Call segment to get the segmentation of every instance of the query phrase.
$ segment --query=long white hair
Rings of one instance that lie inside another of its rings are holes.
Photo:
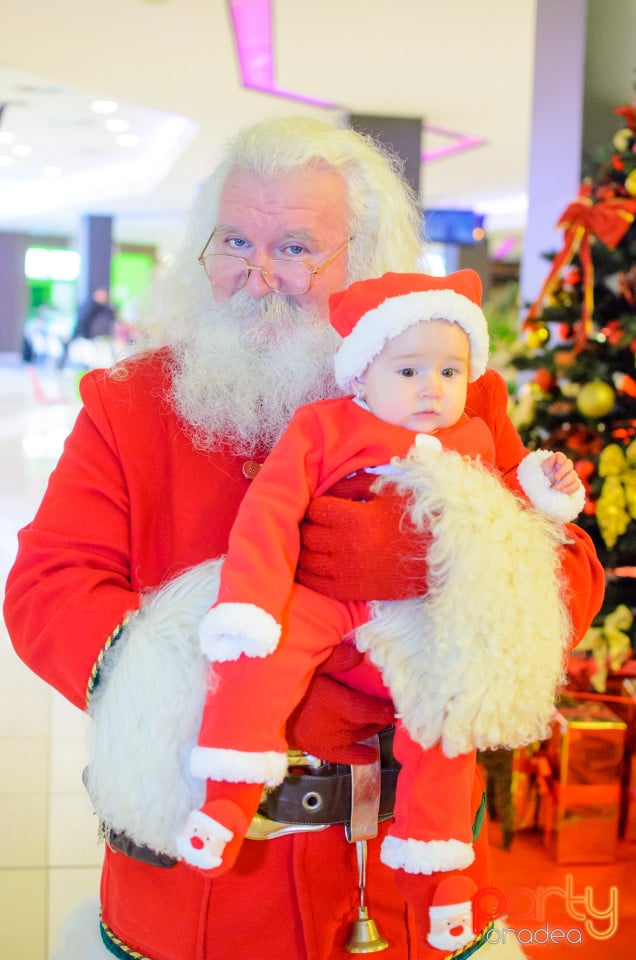
[[[348,281],[380,275],[388,270],[416,271],[422,252],[418,199],[401,176],[402,162],[362,133],[299,117],[270,119],[241,131],[226,146],[219,163],[196,198],[182,243],[175,255],[158,270],[142,323],[146,345],[170,344],[173,358],[173,398],[197,445],[207,447],[230,441],[241,452],[249,453],[260,445],[269,446],[277,439],[296,406],[338,392],[333,377],[333,356],[338,340],[329,324],[285,298],[269,296],[258,301],[239,291],[226,303],[216,305],[197,257],[215,225],[221,192],[230,170],[248,171],[267,178],[284,178],[285,174],[316,162],[326,163],[343,177],[347,196],[346,225],[352,239],[346,252]],[[278,324],[281,334],[273,344],[258,332]]]

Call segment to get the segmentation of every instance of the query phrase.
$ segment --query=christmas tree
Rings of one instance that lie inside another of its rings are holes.
[[[577,522],[589,532],[608,575],[604,615],[620,604],[636,607],[636,103],[616,108],[617,130],[610,145],[601,148],[586,162],[579,196],[568,205],[557,224],[563,232],[563,249],[547,257],[551,261],[544,286],[524,321],[525,349],[511,361],[519,373],[520,388],[512,416],[527,446],[563,450],[574,462],[587,491],[587,506]]]

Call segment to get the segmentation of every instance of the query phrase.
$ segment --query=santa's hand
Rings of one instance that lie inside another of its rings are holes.
[[[389,495],[372,496],[370,500],[350,499],[329,494],[313,499],[301,527],[301,550],[296,578],[301,584],[338,600],[370,601],[403,599],[423,595],[427,589],[427,570],[426,555],[429,536],[416,530],[404,515],[404,501]]]
[[[286,730],[289,748],[300,750],[327,761],[344,764],[362,764],[374,762],[374,749],[359,742],[372,736],[393,723],[394,717],[394,706],[385,699],[374,697],[351,689],[328,674],[346,672],[359,664],[364,656],[351,644],[342,642],[316,672],[304,697],[289,718]]]

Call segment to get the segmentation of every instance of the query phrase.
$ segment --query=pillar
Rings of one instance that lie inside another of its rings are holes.
[[[112,248],[112,216],[85,215],[81,219],[78,240],[78,249],[81,259],[81,265],[78,283],[78,300],[80,304],[89,299],[93,291],[101,287],[110,289],[111,254]]]
[[[28,310],[28,290],[25,278],[24,264],[25,254],[31,238],[26,235],[17,233],[0,233],[0,352],[17,353],[21,355],[24,324]]]

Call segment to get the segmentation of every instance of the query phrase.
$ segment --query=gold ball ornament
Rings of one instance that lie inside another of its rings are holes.
[[[593,380],[583,385],[578,393],[576,404],[579,411],[584,417],[597,418],[605,416],[610,413],[614,406],[615,400],[615,393],[610,385],[600,380]]]
[[[627,176],[624,184],[626,189],[631,196],[636,196],[636,168],[634,168]]]
[[[528,346],[532,349],[541,349],[548,342],[550,335],[549,330],[545,327],[538,327],[528,330],[527,339]]]
[[[616,132],[613,138],[613,144],[616,150],[623,152],[627,150],[634,135],[629,128],[622,128]]]

